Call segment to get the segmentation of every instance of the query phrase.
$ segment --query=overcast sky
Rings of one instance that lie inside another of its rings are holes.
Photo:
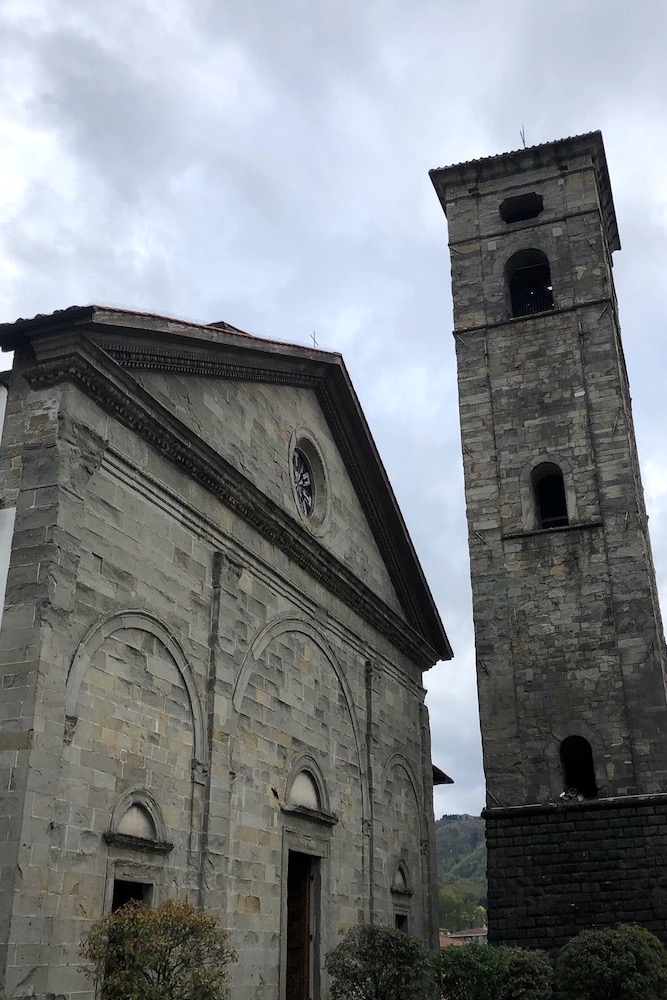
[[[475,690],[473,642],[445,220],[428,177],[429,168],[518,148],[522,125],[529,145],[600,128],[604,136],[623,248],[615,257],[615,274],[659,579],[667,584],[667,466],[664,460],[667,234],[667,2],[649,0],[287,0],[4,0],[0,6],[0,320],[93,302],[180,316],[204,323],[222,319],[255,334],[309,345],[313,331],[321,348],[343,352],[457,655],[428,674],[434,761],[457,782],[436,792],[435,813],[479,812],[484,802]]]

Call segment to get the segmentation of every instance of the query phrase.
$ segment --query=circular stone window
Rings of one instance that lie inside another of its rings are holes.
[[[311,438],[306,436],[301,432],[294,433],[290,445],[290,476],[294,500],[300,517],[313,531],[323,527],[328,511],[328,491],[324,463],[319,449]]]

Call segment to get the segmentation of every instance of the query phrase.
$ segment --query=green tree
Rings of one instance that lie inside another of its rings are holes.
[[[555,970],[555,1000],[665,1000],[667,996],[667,953],[658,938],[642,927],[627,924],[608,929],[584,931],[568,942],[559,955]]]
[[[439,958],[440,982],[443,1000],[548,1000],[552,995],[552,967],[549,959],[543,952],[475,944],[442,949]]]
[[[238,959],[229,942],[229,933],[218,926],[217,918],[197,910],[192,904],[170,900],[154,908],[134,901],[94,923],[81,944],[81,956],[88,963],[82,970],[101,987],[101,1000],[225,1000],[229,995],[229,965]]]
[[[429,993],[433,978],[433,964],[430,954],[419,940],[401,931],[382,926],[360,925],[351,929],[341,943],[325,956],[325,967],[332,980],[330,994],[331,1000],[423,1000]]]
[[[486,919],[486,912],[480,900],[479,886],[466,879],[447,876],[447,881],[442,886],[439,892],[439,926],[451,931],[461,930],[465,928],[484,926]]]

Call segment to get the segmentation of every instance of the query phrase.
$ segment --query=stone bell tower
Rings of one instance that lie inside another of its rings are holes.
[[[486,820],[489,855],[489,933],[492,941],[556,949],[580,929],[634,919],[667,938],[667,707],[665,692],[665,652],[612,275],[612,254],[620,245],[601,133],[597,132],[432,171],[430,176],[447,217],[451,257],[460,411],[472,581],[479,698],[487,792]]]

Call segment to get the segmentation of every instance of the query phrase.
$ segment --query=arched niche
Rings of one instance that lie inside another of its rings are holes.
[[[298,633],[310,639],[323,655],[337,678],[349,717],[354,740],[356,763],[359,775],[362,804],[362,820],[369,816],[368,789],[362,739],[349,683],[333,651],[324,637],[312,623],[294,614],[288,614],[275,619],[262,629],[247,652],[235,680],[232,696],[232,703],[237,715],[241,713],[244,699],[249,680],[270,643],[287,633]]]
[[[206,760],[205,732],[202,709],[192,671],[176,638],[158,618],[139,610],[127,610],[109,614],[93,625],[78,645],[72,660],[66,684],[66,720],[70,735],[77,723],[77,708],[81,684],[95,654],[102,644],[115,633],[127,629],[134,629],[154,635],[168,652],[180,675],[186,690],[192,719],[195,761],[202,763]]]
[[[392,893],[405,896],[412,896],[413,892],[410,881],[409,872],[407,865],[404,861],[400,861],[395,869],[391,885],[391,889]]]
[[[406,776],[415,801],[415,809],[419,824],[420,838],[424,839],[424,819],[422,806],[422,797],[419,792],[419,785],[411,766],[404,754],[394,751],[388,755],[384,762],[381,773],[380,789],[381,795],[385,797],[388,780],[391,772],[394,768],[400,769]]]
[[[598,792],[592,748],[588,740],[583,736],[572,734],[566,737],[560,744],[559,753],[562,771],[564,794],[571,798],[580,797],[587,799],[597,798]]]
[[[321,769],[313,757],[306,752],[298,756],[291,766],[286,785],[284,812],[298,812],[316,819],[332,824],[338,821],[331,811],[328,790]]]
[[[159,853],[169,853],[174,845],[168,840],[166,827],[159,804],[153,795],[147,789],[131,789],[118,799],[112,811],[108,830],[104,837],[107,843],[122,847]]]
[[[567,503],[563,472],[557,464],[551,463],[543,463],[534,468],[531,476],[536,515],[536,526],[541,529],[567,526],[569,522]]]

